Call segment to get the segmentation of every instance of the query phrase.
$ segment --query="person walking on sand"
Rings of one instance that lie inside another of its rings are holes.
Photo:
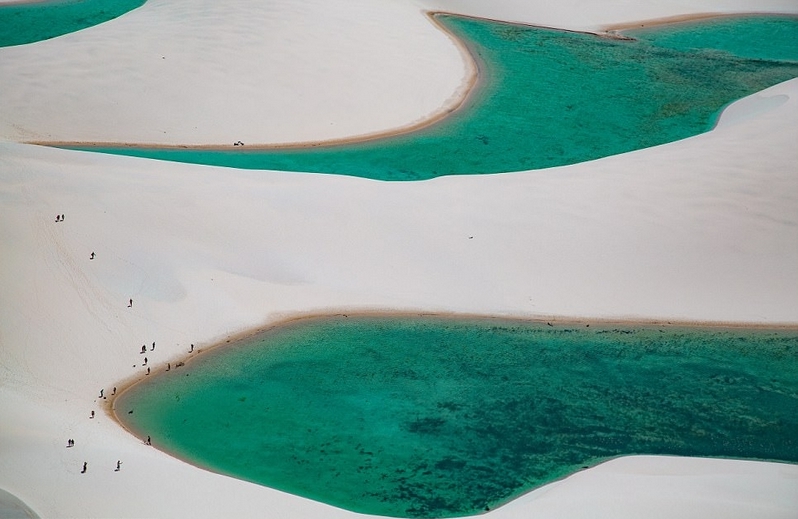
[[[104,397],[104,389],[101,389],[100,392],[99,397],[102,398]]]
[[[87,471],[87,462],[84,462],[83,467],[81,473],[86,473]]]
[[[117,462],[115,471],[117,471],[117,472],[121,470],[121,460],[118,460]]]
[[[95,253],[93,252],[91,252],[90,258],[92,261],[95,257]]]
[[[129,298],[129,303],[128,308],[132,308],[133,302],[132,297],[130,300]]]
[[[60,222],[60,215],[57,215],[55,222],[56,220],[56,223]]]
[[[156,344],[154,341],[152,344],[151,351],[154,351]]]
[[[151,445],[151,438],[148,434],[147,439],[145,442],[146,445]]]
[[[194,351],[194,344],[192,343],[190,347],[190,353]]]
[[[146,351],[146,345],[142,345],[142,347],[140,353],[140,354],[144,354]]]
[[[116,394],[117,387],[116,389],[116,387],[113,387],[112,396]]]
[[[148,361],[147,357],[145,357],[144,360],[143,366],[146,366],[148,362]]]
[[[95,416],[95,411],[92,410],[90,416],[90,417],[92,420]]]
[[[149,375],[150,373],[150,368],[148,367],[147,369],[147,373],[145,374]]]

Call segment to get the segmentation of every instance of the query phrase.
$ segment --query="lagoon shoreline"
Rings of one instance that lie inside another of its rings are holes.
[[[196,343],[193,352],[168,358],[168,364],[181,367],[208,353],[218,353],[220,349],[246,343],[262,335],[290,326],[301,325],[303,321],[314,321],[340,317],[404,319],[417,317],[422,318],[435,318],[455,322],[471,321],[482,322],[516,323],[571,328],[584,326],[605,329],[619,328],[628,329],[650,328],[727,331],[798,332],[798,323],[772,323],[676,320],[664,319],[630,319],[577,317],[553,315],[547,316],[469,314],[449,312],[400,311],[350,308],[331,312],[300,313],[229,335],[224,340],[205,345],[200,342]],[[125,391],[139,384],[165,373],[167,362],[163,361],[152,366],[157,370],[148,375],[136,374],[125,378],[112,385],[117,389],[116,395],[105,403],[104,410],[122,427],[143,441],[143,435],[132,432],[116,412],[115,403]]]
[[[351,319],[382,320],[398,319],[406,321],[418,318],[443,323],[469,323],[481,327],[487,325],[512,328],[518,326],[535,328],[544,332],[560,330],[575,331],[587,329],[591,332],[618,331],[618,329],[640,332],[662,331],[679,332],[742,332],[760,331],[767,334],[787,332],[793,337],[798,330],[796,325],[773,326],[755,323],[751,326],[744,326],[739,323],[711,323],[681,322],[649,320],[645,321],[606,319],[588,319],[576,320],[559,317],[549,317],[469,315],[447,313],[371,311],[345,311],[333,313],[294,316],[253,331],[250,335],[231,336],[228,340],[208,347],[195,349],[193,354],[182,357],[172,368],[177,373],[168,373],[160,365],[152,375],[142,377],[125,386],[120,385],[121,389],[108,405],[110,414],[122,427],[143,442],[149,431],[135,428],[135,423],[125,419],[125,409],[117,409],[116,402],[129,390],[141,383],[151,382],[157,386],[159,377],[179,377],[181,369],[190,369],[192,363],[197,360],[214,361],[206,355],[224,355],[227,348],[251,348],[254,342],[268,341],[268,336],[274,333],[280,334],[285,328],[301,328],[306,324],[317,324],[331,319],[343,323]],[[490,510],[497,510],[521,497],[568,478],[579,472],[634,455],[622,454],[592,461],[578,471],[567,474],[550,481],[544,485],[531,488],[500,504],[493,503]],[[207,464],[168,448],[159,447],[157,435],[153,440],[154,448],[158,448],[170,456],[205,470],[224,475],[233,475],[217,467]],[[749,462],[764,462],[791,465],[787,461],[752,458],[745,458]],[[654,457],[667,458],[668,454],[646,454]]]
[[[442,16],[456,16],[467,19],[484,20],[503,23],[501,19],[464,15],[447,11],[426,11],[425,15],[434,26],[449,38],[460,51],[466,72],[462,83],[458,89],[441,108],[410,125],[377,132],[334,139],[279,143],[245,143],[239,147],[238,143],[234,144],[196,144],[181,142],[170,143],[124,142],[117,141],[47,140],[29,140],[21,141],[27,144],[61,148],[116,148],[213,151],[280,150],[293,150],[313,148],[322,148],[364,143],[408,134],[434,125],[454,113],[465,108],[479,86],[482,68],[477,55],[469,48],[469,44],[461,39],[437,20]],[[700,13],[636,21],[607,26],[595,31],[586,31],[563,29],[551,26],[514,22],[518,26],[579,33],[625,40],[634,39],[622,33],[627,30],[675,25],[714,19],[731,18],[741,18],[757,16],[798,16],[786,13],[753,11],[736,13]]]
[[[353,310],[391,309],[464,315],[591,316],[608,320],[747,323],[753,326],[798,325],[798,186],[794,132],[798,118],[798,80],[788,81],[731,104],[713,131],[679,142],[551,170],[397,184],[323,175],[242,171],[68,151],[24,144],[73,136],[83,141],[156,142],[318,142],[411,125],[447,102],[466,77],[462,53],[423,16],[426,11],[444,11],[581,30],[607,26],[610,20],[648,20],[679,13],[676,3],[631,6],[621,1],[543,3],[523,1],[420,0],[414,4],[305,0],[265,5],[254,0],[215,4],[150,0],[142,8],[102,25],[35,44],[0,49],[0,111],[0,287],[0,488],[18,497],[42,517],[287,517],[353,519],[354,513],[199,469],[145,445],[105,412],[110,402],[97,394],[142,378],[140,346],[157,341],[152,367],[183,358],[191,341],[205,349],[296,316]],[[486,515],[491,518],[628,519],[663,514],[672,519],[792,519],[798,509],[798,465],[730,460],[631,456],[610,461],[529,493]],[[794,1],[700,0],[690,7],[699,12],[751,10],[798,13]],[[385,98],[395,100],[392,111],[380,108]],[[196,55],[208,60],[207,67],[194,67]]]

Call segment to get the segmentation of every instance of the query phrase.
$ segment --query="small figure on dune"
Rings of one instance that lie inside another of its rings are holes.
[[[130,300],[129,298],[129,303],[128,308],[132,308],[133,302],[132,297]]]
[[[150,369],[148,366],[146,375],[149,375],[150,373]]]
[[[146,345],[143,345],[141,349],[140,354],[144,354],[146,351]]]
[[[117,462],[115,471],[117,471],[117,472],[121,470],[121,460],[118,460]]]
[[[171,370],[171,365],[169,362],[167,365],[167,370],[166,370],[167,372]]]
[[[63,213],[61,216],[61,221],[63,222],[65,220],[65,216]]]
[[[194,344],[192,343],[190,347],[190,353],[194,351]]]
[[[144,360],[143,366],[146,366],[148,362],[148,361],[147,357],[145,357]]]
[[[81,473],[86,473],[87,471],[87,462],[84,462],[83,467]]]
[[[95,411],[92,410],[90,415],[90,419],[93,419],[95,416]]]
[[[73,447],[74,445],[74,440],[72,439],[68,439],[67,448]]]
[[[95,253],[93,252],[91,252],[90,258],[92,261],[95,257]]]
[[[99,397],[102,398],[104,397],[104,389],[101,389],[100,392]]]
[[[151,445],[151,438],[148,434],[147,439],[145,442],[146,445]]]
[[[116,389],[116,387],[113,387],[112,396],[116,394],[117,387]]]
[[[56,222],[56,223],[61,221],[60,219],[60,215],[57,215],[55,222]]]
[[[154,341],[152,344],[151,351],[154,351],[156,344]]]

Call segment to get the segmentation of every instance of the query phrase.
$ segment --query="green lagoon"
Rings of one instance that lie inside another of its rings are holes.
[[[494,319],[340,316],[302,320],[276,328],[249,340],[215,349],[131,388],[114,403],[118,414],[140,436],[152,435],[153,445],[187,460],[219,472],[359,512],[398,517],[447,517],[474,514],[500,505],[532,489],[607,459],[630,453],[798,461],[798,331],[648,327],[617,328],[603,325],[537,323]]]
[[[48,0],[39,2],[13,4],[0,6],[0,47],[28,44],[52,38],[84,29],[113,19],[143,5],[147,0]]]
[[[228,148],[216,150],[173,148],[160,149],[84,147],[75,148],[159,159],[242,168],[344,174],[383,180],[420,180],[446,175],[482,174],[537,169],[577,163],[679,140],[711,130],[725,105],[773,85],[798,76],[798,17],[780,16],[733,17],[630,31],[625,39],[443,15],[437,20],[466,44],[480,65],[480,83],[463,108],[433,125],[408,134],[347,145],[262,150],[233,147],[234,133]]]

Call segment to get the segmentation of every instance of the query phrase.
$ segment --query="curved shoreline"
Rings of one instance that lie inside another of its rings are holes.
[[[265,150],[296,150],[331,147],[352,144],[360,144],[382,139],[405,135],[434,125],[454,113],[466,108],[478,91],[484,71],[484,67],[468,42],[464,41],[451,32],[437,18],[441,16],[455,16],[467,19],[489,21],[499,23],[508,23],[525,27],[553,30],[621,40],[635,40],[635,38],[623,35],[623,31],[643,27],[647,28],[720,18],[737,18],[753,16],[775,16],[798,17],[798,15],[787,13],[748,12],[742,13],[704,13],[660,18],[607,26],[596,32],[565,29],[537,24],[513,22],[491,18],[465,15],[446,11],[427,11],[423,13],[435,27],[445,34],[459,50],[466,69],[466,78],[443,106],[422,120],[402,127],[342,138],[271,144],[266,143],[246,144],[242,146],[231,144],[163,144],[103,141],[46,141],[40,140],[22,141],[27,144],[61,148],[97,148],[110,147],[136,149],[228,151]]]
[[[103,403],[107,414],[124,429],[140,439],[118,416],[115,406],[116,400],[127,391],[138,384],[150,379],[164,375],[166,363],[186,365],[203,354],[215,352],[226,346],[234,346],[260,335],[283,327],[295,325],[307,320],[319,320],[336,317],[371,318],[422,318],[429,317],[457,321],[497,321],[544,325],[550,323],[554,326],[585,326],[639,328],[661,328],[719,330],[737,330],[771,332],[798,332],[798,323],[765,323],[722,321],[695,321],[687,320],[600,318],[565,316],[495,315],[438,311],[385,310],[353,309],[342,309],[334,312],[312,312],[291,314],[239,332],[231,334],[224,339],[211,342],[206,346],[195,347],[194,352],[181,355],[155,365],[158,369],[149,375],[135,374],[108,385],[117,387],[117,394]],[[172,370],[179,369],[173,366]]]
[[[195,342],[195,356],[287,321],[350,309],[383,309],[383,313],[413,313],[415,308],[532,316],[558,315],[551,324],[563,323],[564,316],[610,315],[609,321],[713,324],[742,328],[798,327],[795,268],[796,180],[789,175],[797,155],[789,136],[798,115],[798,82],[743,99],[720,130],[668,146],[559,170],[398,186],[349,179],[255,173],[73,153],[12,142],[72,134],[79,126],[19,132],[7,143],[0,142],[0,175],[5,179],[0,206],[0,234],[6,237],[5,297],[0,312],[8,326],[2,339],[0,407],[8,425],[0,436],[9,449],[0,459],[1,485],[27,500],[42,516],[260,517],[265,509],[276,516],[348,519],[355,515],[204,470],[160,450],[162,435],[156,430],[153,451],[114,418],[109,380],[121,380],[120,389],[148,379],[137,348],[156,339],[159,345],[148,361],[154,378],[171,363],[189,360],[189,341]],[[591,514],[627,519],[660,513],[675,519],[701,506],[709,516],[743,518],[746,509],[763,518],[789,517],[797,508],[798,467],[751,462],[629,456],[571,476],[516,498],[495,514],[496,519],[527,516],[569,519]],[[420,9],[411,7],[409,17],[376,17],[381,24],[416,30],[430,53],[410,40],[395,49],[403,64],[407,49],[417,49],[415,59],[437,64],[436,88],[400,79],[375,92],[383,100],[407,84],[435,93],[417,114],[433,110],[458,89],[465,76],[454,49],[419,17]],[[641,18],[664,10],[641,4],[603,13],[603,5],[560,7],[531,2],[523,12],[557,11],[554,19],[573,17],[591,32],[601,29],[593,20]],[[298,141],[317,132],[311,123],[276,127],[275,135],[252,132],[246,143],[263,138]],[[46,44],[63,62],[52,75],[79,72],[72,45]],[[247,122],[231,116],[214,138],[202,141],[185,128],[186,142],[233,142],[225,134]],[[100,129],[112,118],[98,109],[90,139],[115,138]],[[95,91],[47,81],[40,91],[72,91],[77,98]],[[393,121],[416,121],[410,101]],[[308,111],[309,122],[335,105],[326,103]],[[367,127],[369,110],[348,110],[367,119],[345,128]],[[96,40],[125,44],[114,30]],[[214,21],[207,17],[191,24],[210,31]],[[68,223],[51,225],[56,212],[70,215]],[[78,439],[79,449],[63,449],[65,437]],[[427,75],[409,60],[410,78]],[[136,299],[135,311],[122,309],[131,295]],[[82,261],[96,248],[101,262]],[[179,139],[146,132],[156,142]],[[340,3],[347,17],[364,15]],[[78,475],[83,460],[89,460],[90,473]],[[288,104],[279,112],[293,114],[301,107]],[[120,473],[111,472],[118,458],[125,462]],[[340,126],[334,137],[356,134]],[[687,321],[655,320],[660,316],[677,316]],[[97,410],[97,420],[87,420],[88,410]],[[277,11],[277,20],[297,20]],[[109,400],[96,399],[102,386]],[[277,135],[288,128],[296,138]],[[498,5],[485,14],[500,16]]]
[[[169,359],[168,363],[188,363],[202,354],[217,350],[225,346],[231,346],[248,340],[261,334],[308,320],[316,320],[335,317],[373,318],[377,317],[398,318],[432,317],[457,321],[471,320],[478,321],[501,321],[543,325],[549,322],[556,326],[584,326],[646,328],[660,327],[675,328],[776,332],[781,331],[798,332],[798,323],[769,323],[726,321],[712,321],[665,319],[604,318],[571,316],[519,315],[497,315],[440,311],[369,309],[339,309],[338,311],[322,312],[304,312],[287,315],[254,327],[231,334],[224,339],[209,342],[209,345],[196,347],[193,353],[189,353]],[[117,394],[104,402],[108,414],[125,429],[129,430],[115,414],[114,403],[124,392],[137,384],[150,379],[148,375],[135,374],[111,384],[117,387]],[[165,367],[166,361],[156,365],[160,369]],[[166,371],[152,373],[157,376]]]
[[[26,144],[54,147],[111,147],[161,149],[224,150],[285,150],[335,146],[361,143],[408,134],[433,125],[466,106],[472,97],[479,84],[481,74],[478,60],[467,45],[436,19],[440,15],[457,15],[453,13],[433,11],[423,13],[435,27],[448,37],[461,54],[466,71],[466,77],[457,89],[441,107],[419,121],[401,127],[348,137],[324,140],[295,142],[272,144],[247,144],[241,147],[230,144],[207,144],[203,145],[185,144],[157,144],[122,142],[78,141],[22,141]]]
[[[488,322],[497,321],[507,324],[518,323],[559,327],[582,327],[594,325],[599,328],[619,327],[629,329],[656,328],[712,330],[739,330],[769,332],[789,331],[798,333],[798,323],[786,324],[770,324],[734,322],[643,319],[582,318],[561,316],[510,316],[447,312],[400,311],[377,310],[344,310],[339,312],[313,313],[300,313],[284,317],[255,328],[230,335],[224,340],[212,343],[206,347],[195,348],[193,353],[183,355],[174,360],[171,370],[189,366],[192,361],[211,353],[222,354],[219,350],[226,346],[234,347],[243,345],[253,338],[290,326],[301,325],[303,321],[311,321],[337,317],[370,318],[439,318],[443,320]],[[168,376],[161,362],[151,375],[137,375],[118,382],[116,395],[103,403],[107,415],[123,429],[142,442],[147,435],[126,422],[116,407],[117,399],[139,384],[149,380]],[[592,463],[586,462],[581,469],[563,475],[536,487],[530,488],[494,506],[491,511],[503,507],[530,493],[570,477],[576,474],[620,458],[639,456],[680,457],[665,454],[629,453],[599,459]],[[229,473],[171,450],[155,446],[157,450],[177,460],[202,470],[271,488],[256,481],[252,481],[233,473]],[[795,464],[779,460],[698,456],[697,459],[726,459],[740,461],[753,461],[777,463],[788,465]],[[463,517],[470,517],[478,514],[468,514]]]

